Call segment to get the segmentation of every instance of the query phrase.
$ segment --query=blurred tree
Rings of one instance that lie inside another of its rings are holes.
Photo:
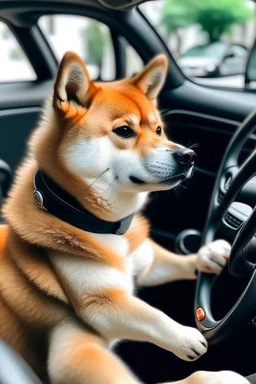
[[[253,14],[246,1],[242,0],[165,0],[161,12],[160,22],[165,29],[167,34],[176,33],[182,28],[192,24],[200,24],[202,28],[207,34],[210,42],[214,42],[220,40],[221,36],[230,29],[231,26],[235,24],[244,24]]]
[[[9,54],[9,58],[13,60],[23,60],[25,59],[25,55],[20,46],[16,45],[10,49]]]
[[[99,69],[99,73],[101,73],[101,70],[103,61],[104,47],[105,37],[104,32],[101,27],[98,21],[92,20],[86,28],[82,30],[82,33],[84,40],[86,56],[86,61],[88,64],[92,64],[97,65]]]
[[[160,24],[164,27],[166,34],[167,40],[169,40],[172,34],[175,34],[177,43],[176,45],[176,49],[178,56],[180,53],[182,41],[181,29],[186,27],[194,23],[194,16],[190,9],[186,4],[186,2],[182,3],[178,0],[165,0],[161,9]]]
[[[188,0],[192,7],[195,6],[195,22],[201,25],[202,29],[207,33],[209,38],[209,42],[214,42],[219,40],[224,33],[229,31],[231,27],[235,24],[244,24],[252,15],[252,10],[248,7],[248,3],[243,0],[209,0],[205,1],[195,0]]]

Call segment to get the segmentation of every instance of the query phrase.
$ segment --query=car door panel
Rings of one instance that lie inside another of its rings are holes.
[[[26,146],[27,139],[33,129],[38,121],[41,110],[39,107],[32,107],[28,108],[22,108],[3,110],[0,111],[0,157],[9,164],[12,170],[14,170],[20,162],[24,154]]]
[[[0,84],[0,157],[4,160],[11,166],[12,170],[15,170],[25,152],[26,144],[28,138],[31,132],[35,127],[41,112],[41,107],[51,92],[52,86],[52,81],[45,81],[41,82],[33,81],[28,82],[4,83]]]
[[[159,105],[161,109],[166,109],[171,110],[180,109],[212,116],[219,118],[223,118],[237,122],[241,122],[251,111],[255,109],[255,100],[256,98],[255,93],[244,92],[237,90],[229,90],[221,88],[206,87],[192,82],[192,81],[185,80],[183,84],[180,86],[171,90],[165,90],[161,95]]]

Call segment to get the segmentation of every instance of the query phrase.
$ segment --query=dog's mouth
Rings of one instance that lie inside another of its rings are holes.
[[[184,180],[187,176],[185,173],[181,173],[181,174],[176,175],[169,178],[167,178],[158,182],[158,184],[164,184],[169,185],[177,182],[180,181]],[[129,179],[135,184],[139,185],[148,184],[148,182],[138,178],[134,176],[130,176]],[[156,183],[157,185],[157,182]]]
[[[135,184],[141,185],[146,184],[146,182],[136,177],[132,176],[130,176],[129,179]]]

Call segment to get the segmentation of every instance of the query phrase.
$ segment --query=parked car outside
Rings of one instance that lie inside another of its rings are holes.
[[[189,49],[182,55],[178,61],[178,63],[185,75],[189,77],[219,77],[237,75],[244,73],[248,55],[248,49],[243,45],[220,41],[209,44],[195,46]]]

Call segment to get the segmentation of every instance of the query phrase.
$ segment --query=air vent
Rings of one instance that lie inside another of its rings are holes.
[[[225,221],[232,227],[236,229],[241,225],[243,221],[237,218],[228,212],[227,213],[225,217]]]

